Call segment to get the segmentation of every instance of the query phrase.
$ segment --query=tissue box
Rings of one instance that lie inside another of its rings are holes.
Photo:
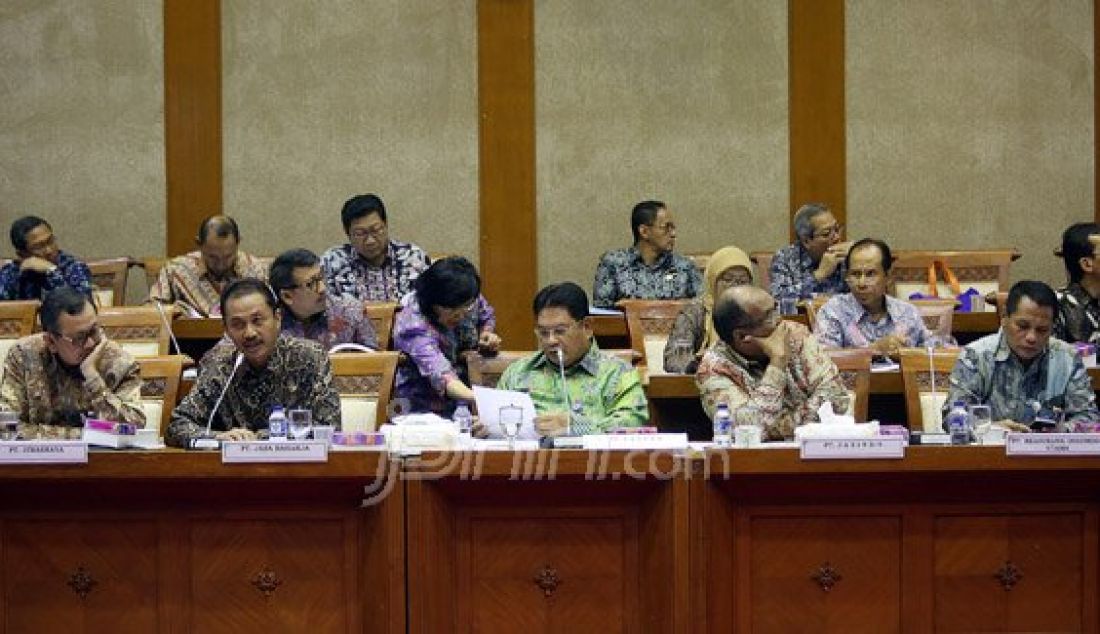
[[[459,432],[456,424],[448,422],[441,423],[383,425],[382,431],[386,439],[386,446],[390,451],[427,450],[452,450],[459,446]]]

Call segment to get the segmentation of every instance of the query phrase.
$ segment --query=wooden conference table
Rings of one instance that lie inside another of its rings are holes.
[[[3,565],[0,628],[6,632],[406,632],[788,632],[1097,631],[1099,626],[1100,460],[1092,458],[1009,458],[997,447],[911,447],[903,460],[801,461],[796,449],[768,448],[685,456],[662,451],[433,453],[399,460],[376,452],[333,452],[328,463],[308,465],[221,465],[218,453],[150,452],[94,452],[86,466],[0,466],[0,561]]]

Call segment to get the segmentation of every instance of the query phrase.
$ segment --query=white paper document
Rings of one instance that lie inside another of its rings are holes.
[[[501,408],[506,408],[510,409],[519,408],[522,414],[522,420],[517,438],[530,440],[539,438],[534,428],[535,408],[529,394],[521,392],[473,386],[480,423],[485,426],[492,438],[506,438],[499,424]]]

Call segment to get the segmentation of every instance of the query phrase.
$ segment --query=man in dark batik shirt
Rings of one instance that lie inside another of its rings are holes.
[[[280,334],[280,316],[273,294],[263,281],[247,278],[230,283],[222,294],[221,311],[226,333],[235,345],[215,347],[205,358],[196,386],[174,410],[166,436],[166,444],[185,448],[191,439],[201,436],[217,400],[227,382],[232,382],[217,410],[211,428],[218,440],[246,440],[267,437],[267,418],[276,405],[280,405],[287,409],[310,409],[316,425],[340,426],[340,399],[332,383],[332,370],[327,354],[316,342]]]
[[[840,242],[844,227],[839,224],[829,207],[822,203],[807,203],[796,212],[793,222],[797,241],[778,250],[773,257],[770,269],[770,292],[775,299],[807,299],[816,294],[834,294],[848,292],[845,268],[843,264],[850,243]]]
[[[691,299],[702,291],[702,279],[699,271],[691,260],[674,252],[676,229],[671,213],[662,201],[644,201],[634,207],[631,217],[631,226],[634,239],[633,247],[605,252],[597,265],[594,284],[593,305],[603,308],[613,308],[618,300],[629,298],[662,300]]]
[[[86,264],[60,250],[51,226],[46,220],[33,216],[26,216],[16,220],[10,228],[10,239],[17,256],[15,260],[0,268],[0,300],[42,300],[48,291],[68,286],[92,299],[91,273]]]
[[[1100,263],[1098,259],[1097,246],[1100,242],[1100,223],[1076,223],[1065,230],[1062,239],[1062,255],[1069,280],[1068,286],[1058,291],[1059,310],[1055,316],[1053,336],[1068,342],[1100,342]]]
[[[427,255],[419,246],[389,239],[386,210],[382,200],[373,193],[353,197],[346,202],[341,213],[343,227],[349,239],[349,243],[328,249],[321,257],[321,266],[329,293],[333,296],[349,297],[364,302],[396,302],[412,290],[412,282],[431,264]]]

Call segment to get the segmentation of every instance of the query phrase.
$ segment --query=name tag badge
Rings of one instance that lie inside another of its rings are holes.
[[[832,459],[836,460],[851,459],[859,460],[868,459],[904,459],[906,442],[904,437],[885,436],[872,438],[854,439],[841,439],[813,438],[803,440],[800,446],[800,459],[807,460]]]
[[[1042,434],[1008,433],[1005,440],[1006,455],[1011,456],[1093,456],[1100,455],[1100,434],[1080,433],[1046,433]]]
[[[33,440],[29,441],[0,441],[0,464],[88,464],[88,444],[82,441],[70,440]]]
[[[224,441],[222,445],[222,464],[263,463],[327,463],[329,446],[326,441],[295,441],[279,442],[257,441]]]

